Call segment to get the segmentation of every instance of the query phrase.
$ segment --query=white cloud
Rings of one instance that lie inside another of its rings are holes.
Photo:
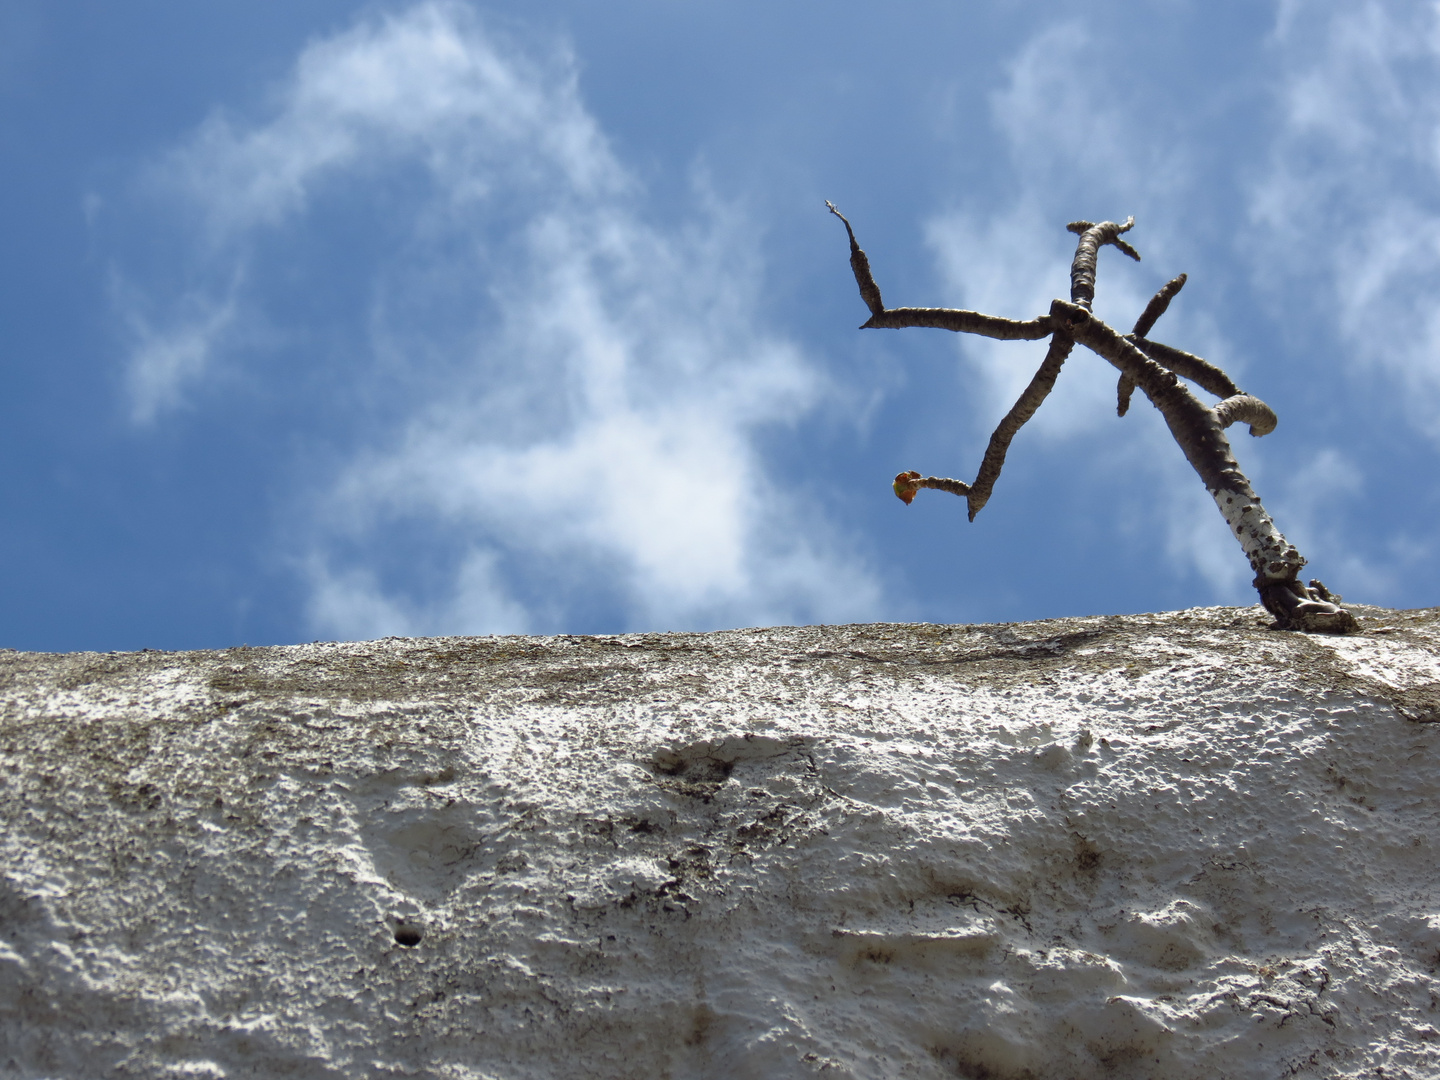
[[[163,326],[156,327],[145,313],[145,303],[119,276],[113,278],[112,293],[133,343],[126,378],[132,421],[143,426],[152,423],[157,417],[181,406],[185,388],[204,377],[223,334],[234,324],[237,299],[233,288],[221,298],[200,290],[191,290],[174,302]]]
[[[752,332],[756,278],[722,253],[740,239],[732,235],[686,242],[649,231],[620,211],[598,210],[571,218],[547,217],[529,230],[525,277],[506,286],[497,343],[512,369],[504,384],[458,386],[446,401],[430,403],[399,442],[352,464],[329,506],[330,519],[353,533],[395,516],[434,516],[438,527],[489,536],[506,551],[525,551],[531,565],[600,575],[625,593],[635,626],[689,626],[851,617],[873,606],[877,589],[860,570],[826,549],[826,527],[780,479],[768,477],[753,440],[758,425],[793,420],[814,403],[824,384],[791,346]]]
[[[1062,201],[1084,195],[1131,193],[1141,170],[1153,172],[1160,162],[1136,158],[1135,124],[1128,122],[1121,87],[1112,80],[1109,66],[1094,62],[1100,49],[1083,22],[1071,21],[1055,23],[1030,39],[1009,66],[1008,85],[991,95],[992,114],[1006,137],[1015,168],[1028,186],[1057,193]]]
[[[828,393],[825,381],[793,345],[765,329],[757,312],[762,279],[743,216],[700,191],[707,212],[682,228],[661,231],[642,220],[634,182],[616,160],[579,98],[572,62],[561,52],[540,63],[489,31],[463,4],[425,3],[308,47],[262,122],[217,117],[166,159],[155,180],[181,190],[206,230],[196,258],[267,273],[257,238],[309,229],[310,211],[394,168],[422,169],[428,184],[385,208],[406,237],[373,272],[375,304],[362,318],[375,357],[350,360],[353,380],[389,371],[388,425],[363,437],[327,487],[304,495],[292,542],[310,592],[308,611],[315,629],[338,636],[565,629],[584,611],[609,603],[625,627],[665,629],[868,617],[877,607],[878,588],[805,492],[770,474],[758,442],[767,428],[795,422]],[[164,364],[153,363],[155,409],[178,398],[184,379],[201,377],[204,356],[226,324],[200,322],[167,393]]]
[[[450,594],[429,604],[381,586],[374,571],[356,566],[337,574],[319,553],[313,556],[306,570],[311,589],[308,608],[311,624],[316,632],[354,639],[372,639],[387,636],[418,636],[434,633],[457,634],[492,634],[525,633],[534,629],[534,621],[524,607],[509,597],[497,571],[495,553],[483,550],[471,550],[459,561]]]
[[[444,181],[447,194],[458,200],[485,195],[497,173],[553,185],[557,180],[578,196],[611,192],[627,181],[577,94],[572,61],[563,52],[540,64],[486,31],[466,5],[437,0],[360,24],[351,30],[306,48],[278,99],[277,116],[267,124],[252,127],[217,113],[190,142],[159,164],[156,182],[187,188],[204,211],[214,239],[225,239],[259,224],[275,224],[304,207],[322,181],[338,173],[364,169],[383,157],[419,160]]]
[[[1251,215],[1264,240],[1256,248],[1256,276],[1265,288],[1278,291],[1295,266],[1311,268],[1319,283],[1308,282],[1309,306],[1297,314],[1335,332],[1354,374],[1378,375],[1401,390],[1415,426],[1440,440],[1440,315],[1434,300],[1440,293],[1440,19],[1440,7],[1433,3],[1363,3],[1336,5],[1298,2],[1285,5],[1273,39],[1280,121],[1272,157],[1251,191]]]
[[[1322,567],[1328,584],[1338,587],[1342,581],[1349,601],[1381,604],[1404,603],[1409,597],[1416,569],[1433,561],[1433,539],[1418,540],[1389,525],[1384,538],[1367,557],[1353,541],[1357,506],[1363,506],[1368,484],[1364,471],[1349,454],[1335,447],[1323,448],[1303,464],[1288,473],[1273,504],[1289,527],[1287,535],[1310,560],[1312,569]]]
[[[531,184],[536,192],[575,198],[617,195],[629,182],[578,98],[572,62],[563,52],[540,64],[489,36],[466,5],[438,0],[364,22],[347,32],[311,45],[299,57],[293,75],[274,95],[275,116],[268,123],[250,124],[217,112],[188,140],[147,169],[145,184],[153,197],[173,210],[194,214],[195,258],[211,272],[237,279],[246,272],[257,236],[297,217],[329,182],[363,183],[367,174],[398,163],[416,163],[430,173],[440,205],[430,211],[435,218],[483,198],[501,184],[513,197]],[[136,338],[127,370],[134,417],[145,422],[180,405],[209,365],[234,315],[234,291],[221,299],[190,289],[157,330],[138,289],[129,285],[115,293],[117,305]]]

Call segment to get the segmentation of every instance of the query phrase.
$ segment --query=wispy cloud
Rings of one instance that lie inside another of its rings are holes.
[[[361,172],[388,157],[419,162],[444,182],[447,196],[458,201],[484,196],[505,182],[535,180],[550,190],[559,182],[573,196],[613,193],[628,182],[578,95],[573,60],[563,49],[538,59],[484,29],[468,5],[437,0],[399,14],[365,21],[349,31],[311,45],[299,58],[292,77],[276,95],[276,115],[267,123],[256,125],[216,113],[191,140],[156,166],[156,182],[188,189],[217,241],[259,225],[274,225],[304,208],[323,182],[336,174]]]
[[[303,496],[289,545],[309,591],[308,609],[315,631],[342,636],[563,629],[603,608],[609,623],[645,629],[864,618],[877,608],[877,585],[811,497],[771,475],[760,446],[766,430],[795,422],[827,394],[826,381],[791,342],[765,328],[757,311],[763,275],[742,213],[703,191],[696,195],[709,208],[681,227],[664,229],[645,222],[634,180],[616,159],[578,94],[573,60],[561,49],[541,58],[492,32],[462,3],[426,3],[309,46],[261,121],[216,116],[158,167],[155,181],[182,192],[201,231],[194,258],[247,266],[256,279],[274,271],[258,240],[297,233],[325,244],[317,219],[330,200],[385,182],[387,224],[401,235],[372,268],[371,306],[360,318],[372,356],[351,361],[348,376],[387,388],[377,430],[349,433],[348,451],[329,482]],[[150,360],[152,413],[178,396],[227,324],[202,321],[172,367]],[[422,185],[393,182],[419,172]]]
[[[1343,580],[1352,600],[1372,602],[1387,600],[1395,595],[1400,584],[1397,564],[1387,559],[1388,566],[1376,566],[1363,558],[1344,542],[1339,524],[1345,517],[1335,514],[1336,508],[1354,504],[1364,488],[1364,474],[1352,458],[1339,450],[1331,448],[1320,451],[1310,460],[1287,476],[1272,504],[1287,524],[1288,536],[1315,564],[1324,566],[1332,584]]]
[[[166,303],[163,323],[157,324],[146,300],[134,286],[116,273],[111,279],[111,297],[124,322],[131,349],[125,380],[132,421],[141,426],[153,423],[157,417],[181,407],[185,388],[204,377],[221,338],[235,321],[239,275],[229,290],[218,296],[202,289],[191,289]]]
[[[290,78],[272,93],[273,117],[257,124],[217,110],[194,135],[146,168],[141,186],[189,229],[190,249],[181,253],[195,278],[233,282],[224,294],[190,285],[167,303],[117,274],[116,305],[133,335],[128,374],[134,417],[147,422],[180,404],[207,371],[234,316],[237,282],[256,258],[255,247],[302,217],[313,199],[333,198],[398,168],[418,169],[430,178],[429,204],[397,206],[397,216],[426,215],[432,227],[477,228],[480,203],[491,213],[535,212],[541,200],[617,198],[630,183],[577,94],[573,59],[561,49],[539,60],[486,32],[465,4],[437,0],[399,14],[365,20],[348,31],[304,49]],[[487,197],[503,191],[502,207]]]
[[[1398,418],[1432,441],[1440,441],[1440,229],[1440,14],[1440,5],[1419,2],[1334,5],[1292,0],[1282,4],[1270,44],[1275,127],[1270,154],[1249,184],[1249,212],[1258,241],[1244,247],[1258,291],[1287,312],[1296,344],[1343,372],[1358,400],[1384,401],[1377,414]],[[1318,564],[1337,565],[1355,597],[1379,602],[1411,602],[1415,568],[1433,559],[1434,541],[1392,529],[1359,547],[1336,508],[1363,505],[1364,496],[1382,488],[1389,499],[1404,498],[1414,483],[1372,475],[1386,464],[1362,457],[1356,434],[1341,427],[1332,446],[1318,448],[1277,502],[1296,522],[1296,539]]]
[[[1353,375],[1378,376],[1403,394],[1412,423],[1433,438],[1440,439],[1440,276],[1440,51],[1440,9],[1433,3],[1360,3],[1341,5],[1285,3],[1272,40],[1279,124],[1270,159],[1252,186],[1250,212],[1264,240],[1256,249],[1255,274],[1262,287],[1273,292],[1308,268],[1306,318],[1314,322],[1322,339],[1337,335]]]
[[[453,567],[444,596],[424,600],[408,594],[406,589],[385,588],[374,570],[360,563],[337,571],[322,552],[314,552],[305,567],[310,593],[308,605],[309,618],[316,631],[353,639],[370,639],[386,636],[419,636],[427,634],[495,634],[524,633],[534,629],[538,620],[510,595],[497,570],[498,557],[494,551],[480,549],[468,551]]]
[[[751,330],[757,279],[725,250],[742,241],[719,222],[720,235],[677,238],[646,229],[621,210],[593,208],[587,214],[547,216],[529,226],[522,275],[502,288],[502,322],[492,342],[511,366],[500,385],[485,381],[455,387],[445,400],[428,403],[397,443],[352,464],[327,506],[331,527],[362,531],[406,515],[432,516],[437,527],[485,536],[557,581],[582,573],[620,591],[637,627],[834,618],[874,601],[875,588],[859,570],[825,549],[825,524],[767,475],[753,438],[759,426],[795,420],[814,403],[824,384],[792,346]]]

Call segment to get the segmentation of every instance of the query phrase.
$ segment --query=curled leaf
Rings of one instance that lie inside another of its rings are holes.
[[[895,479],[893,486],[896,495],[907,505],[912,502],[919,487],[918,482],[921,478],[921,474],[916,471],[906,471],[898,474]]]

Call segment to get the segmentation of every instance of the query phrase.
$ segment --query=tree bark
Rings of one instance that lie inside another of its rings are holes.
[[[993,433],[974,483],[905,472],[895,478],[895,493],[908,504],[921,487],[942,490],[966,497],[971,522],[989,499],[1014,436],[1046,399],[1075,343],[1081,343],[1120,370],[1117,413],[1124,416],[1137,386],[1162,414],[1173,437],[1205,485],[1250,562],[1261,601],[1283,629],[1327,632],[1355,632],[1359,625],[1318,580],[1302,585],[1298,574],[1307,562],[1277,528],[1236,462],[1224,430],[1236,422],[1248,423],[1253,437],[1274,431],[1277,417],[1266,403],[1240,390],[1221,369],[1200,358],[1147,337],[1187,279],[1182,273],[1154,295],[1128,336],[1120,334],[1092,313],[1099,248],[1109,243],[1138,261],[1139,253],[1120,237],[1134,222],[1072,222],[1066,228],[1079,235],[1071,270],[1071,301],[1054,300],[1047,315],[1021,321],[957,309],[885,308],[865,252],[860,248],[848,220],[828,201],[829,210],[844,222],[850,242],[852,271],[871,315],[861,329],[921,327],[940,328],[1006,340],[1035,340],[1049,335],[1050,345],[1040,369]],[[1213,407],[1205,406],[1181,380],[1182,376],[1222,399]]]

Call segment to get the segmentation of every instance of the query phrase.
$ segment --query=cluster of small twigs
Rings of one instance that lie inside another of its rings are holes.
[[[872,315],[860,328],[932,327],[1006,340],[1050,340],[1046,356],[1032,380],[993,433],[973,483],[907,471],[896,476],[895,492],[907,505],[923,487],[966,497],[970,521],[988,502],[1013,438],[1049,395],[1064,363],[1079,342],[1119,369],[1118,414],[1125,416],[1136,387],[1159,409],[1178,445],[1201,478],[1250,561],[1262,603],[1284,629],[1352,633],[1359,625],[1319,580],[1303,584],[1298,575],[1306,560],[1279,532],[1236,462],[1224,431],[1237,421],[1248,424],[1252,436],[1263,436],[1276,428],[1276,414],[1262,401],[1240,390],[1223,371],[1201,358],[1151,339],[1149,333],[1187,281],[1184,273],[1170,281],[1152,297],[1130,333],[1122,335],[1092,314],[1099,248],[1109,244],[1139,262],[1140,254],[1121,237],[1134,223],[1073,221],[1066,228],[1079,236],[1071,270],[1071,299],[1053,301],[1049,313],[1029,320],[1013,320],[965,310],[932,308],[886,308],[866,256],[845,216],[828,200],[826,206],[845,224],[850,244],[850,261],[860,293]],[[1189,380],[1222,400],[1207,407],[1180,379]]]

